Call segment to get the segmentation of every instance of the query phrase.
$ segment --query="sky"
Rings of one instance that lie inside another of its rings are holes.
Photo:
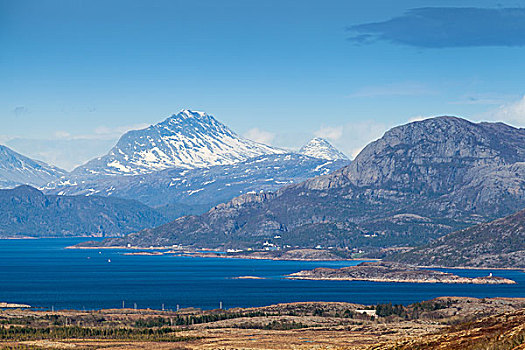
[[[475,121],[502,121],[518,127],[525,127],[525,3],[521,1],[382,0],[352,1],[266,0],[121,1],[115,0],[0,0],[0,142],[22,153],[70,170],[93,157],[106,153],[124,132],[154,124],[183,109],[206,111],[246,138],[296,150],[314,136],[325,137],[352,158],[370,141],[376,139],[393,126],[436,115],[456,115]]]

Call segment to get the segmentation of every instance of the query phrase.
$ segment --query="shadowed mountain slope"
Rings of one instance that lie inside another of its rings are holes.
[[[90,236],[110,236],[121,235],[149,227],[153,227],[166,222],[165,218],[156,211],[138,202],[114,198],[75,196],[61,196],[45,195],[35,188],[28,186],[21,186],[8,190],[0,190],[0,237],[32,236],[37,237]]]
[[[503,268],[525,268],[525,209],[512,215],[487,223],[482,224],[449,234],[440,238],[428,245],[413,249],[407,252],[388,257],[387,259],[426,266],[442,266],[459,267],[463,266],[474,267]]]

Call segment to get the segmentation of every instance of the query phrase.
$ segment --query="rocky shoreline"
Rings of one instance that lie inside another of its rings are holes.
[[[233,253],[225,252],[220,252],[216,250],[194,249],[187,248],[175,249],[171,246],[164,247],[160,246],[143,247],[137,246],[86,246],[77,245],[65,247],[66,249],[113,250],[126,250],[127,252],[122,254],[129,256],[157,256],[166,255],[192,257],[213,258],[248,259],[263,260],[286,261],[373,261],[385,261],[378,258],[353,258],[340,256],[335,254],[329,250],[321,249],[294,249],[286,251],[246,251]],[[489,270],[502,270],[523,271],[525,274],[525,269],[513,267],[494,267],[464,266],[428,265],[412,265],[424,269]]]
[[[31,306],[26,304],[12,303],[4,302],[0,302],[0,309],[9,308],[31,308]]]
[[[454,274],[440,271],[424,269],[414,266],[397,263],[385,262],[364,262],[359,265],[337,269],[327,268],[318,268],[311,270],[304,270],[285,276],[289,279],[304,280],[331,280],[385,282],[404,283],[435,283],[458,284],[515,284],[515,281],[505,278],[492,276],[492,273],[488,276],[472,278],[459,276]]]
[[[337,254],[330,250],[324,249],[316,249],[302,248],[286,250],[269,251],[263,250],[248,250],[236,252],[223,252],[223,251],[200,248],[181,247],[175,248],[172,246],[152,246],[148,247],[132,246],[97,246],[76,245],[66,247],[66,249],[113,250],[127,250],[123,255],[136,256],[167,255],[193,257],[214,258],[253,259],[261,260],[304,261],[360,261],[364,260],[371,261],[379,261],[379,259],[371,259],[353,258],[348,254]]]

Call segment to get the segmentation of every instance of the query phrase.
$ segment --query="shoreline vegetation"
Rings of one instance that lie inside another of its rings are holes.
[[[169,250],[159,251],[159,247],[150,247],[145,250],[138,247],[103,247],[99,249],[115,249],[136,250],[140,251],[121,253],[130,256],[160,256],[164,255],[177,256],[209,258],[263,259],[272,260],[324,261],[364,261],[357,265],[337,269],[329,268],[316,268],[312,270],[305,270],[283,276],[287,279],[298,280],[316,280],[361,281],[395,283],[434,283],[457,284],[516,284],[515,280],[490,275],[474,278],[459,276],[452,273],[433,270],[433,268],[449,268],[447,267],[424,267],[400,263],[384,261],[377,259],[371,259],[341,258],[329,251],[318,249],[295,249],[280,253],[276,255],[275,251],[232,252],[234,253],[212,251],[192,250],[185,248],[175,249],[171,246]],[[97,249],[97,247],[72,246],[71,249]],[[253,276],[242,276],[235,279],[259,279]],[[505,269],[500,268],[487,270],[524,270],[518,269]]]
[[[66,249],[111,250],[121,250],[130,251],[122,254],[129,256],[160,256],[164,255],[177,256],[209,258],[253,259],[260,260],[293,261],[385,261],[381,258],[355,257],[344,257],[334,254],[330,250],[322,249],[303,249],[299,248],[286,251],[277,251],[278,255],[273,251],[257,251],[259,250],[236,252],[225,252],[213,249],[184,247],[176,248],[172,246],[153,246],[149,247],[131,246],[90,246],[75,245],[66,247]],[[412,265],[425,269],[437,269],[476,270],[488,270],[521,271],[525,273],[525,269],[517,267],[451,266],[440,265]]]
[[[497,298],[442,297],[406,305],[379,304],[368,305],[340,302],[305,302],[285,303],[259,307],[204,310],[193,308],[185,308],[178,311],[122,308],[91,311],[69,310],[0,309],[0,348],[15,349],[39,349],[76,348],[85,350],[104,348],[133,349],[194,349],[198,350],[224,348],[233,349],[308,349],[333,348],[377,350],[404,349],[478,349],[481,345],[495,349],[512,349],[525,343],[525,298]],[[501,339],[510,340],[512,347],[499,347]]]
[[[317,249],[301,248],[286,250],[246,250],[222,251],[213,249],[184,247],[162,246],[139,247],[137,246],[96,246],[75,245],[66,247],[66,249],[115,250],[123,250],[128,251],[122,254],[131,256],[136,255],[142,255],[146,256],[153,255],[164,255],[194,257],[213,258],[259,259],[266,260],[285,260],[308,261],[360,261],[364,260],[371,261],[378,261],[381,259],[371,258],[351,257],[350,253],[339,251],[333,251],[325,249]]]

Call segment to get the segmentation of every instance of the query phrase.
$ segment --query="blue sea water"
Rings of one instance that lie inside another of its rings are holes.
[[[405,304],[441,296],[502,297],[525,297],[525,275],[522,271],[480,270],[449,270],[459,275],[471,277],[487,275],[490,271],[496,276],[506,277],[518,281],[517,285],[473,285],[386,283],[352,281],[304,281],[283,279],[282,275],[316,267],[342,267],[360,263],[347,261],[315,262],[256,260],[159,256],[126,256],[117,250],[78,250],[64,248],[84,240],[75,239],[0,240],[0,301],[23,303],[36,307],[62,309],[93,309],[121,307],[124,300],[126,307],[132,307],[160,309],[163,303],[166,309],[174,309],[178,306],[210,309],[217,308],[222,301],[224,308],[260,306],[283,302],[312,301],[341,301],[367,304],[388,302]],[[247,275],[265,277],[260,280],[241,280],[232,278]]]

